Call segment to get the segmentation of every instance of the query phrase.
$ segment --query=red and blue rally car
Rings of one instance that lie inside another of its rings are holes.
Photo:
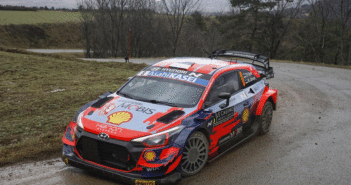
[[[148,67],[139,72],[117,91],[113,93],[109,92],[82,107],[75,116],[74,122],[70,122],[63,137],[63,159],[66,164],[80,168],[100,171],[110,174],[125,182],[136,184],[144,184],[175,183],[183,176],[189,176],[197,173],[203,168],[207,161],[212,160],[256,134],[264,134],[268,132],[272,119],[273,112],[276,108],[277,96],[277,90],[271,89],[265,79],[274,77],[273,68],[269,66],[269,59],[261,55],[246,52],[222,50],[217,50],[212,53],[209,58],[179,58],[164,60]],[[230,59],[217,59],[226,57],[250,59],[246,62]]]

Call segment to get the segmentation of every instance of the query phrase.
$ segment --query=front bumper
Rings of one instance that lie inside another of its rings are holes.
[[[93,171],[99,171],[119,180],[131,184],[145,184],[149,185],[154,184],[171,184],[175,183],[181,179],[181,173],[176,169],[181,159],[181,155],[179,155],[179,148],[170,146],[165,148],[159,148],[151,149],[139,147],[135,147],[129,142],[109,138],[108,140],[97,139],[97,135],[78,129],[75,123],[71,122],[68,126],[63,137],[63,152],[62,158],[65,163],[72,166]],[[153,159],[147,162],[148,157],[145,152],[151,152]]]
[[[102,173],[107,175],[111,177],[126,183],[139,185],[144,184],[148,185],[155,184],[174,184],[181,180],[181,174],[178,172],[174,172],[166,175],[159,178],[154,179],[142,177],[141,175],[135,174],[130,174],[103,167],[92,163],[87,162],[81,159],[75,155],[68,156],[68,155],[63,154],[62,159],[66,164],[72,166],[90,171],[102,172]]]

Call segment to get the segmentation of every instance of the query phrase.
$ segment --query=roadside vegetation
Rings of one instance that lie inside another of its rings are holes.
[[[16,25],[12,24],[8,25],[0,25],[0,46],[8,48],[21,48],[25,49],[32,48],[47,48],[45,49],[54,48],[67,48],[72,49],[79,48],[83,48],[84,42],[81,32],[81,27],[79,23],[69,22],[65,23],[56,23],[26,24],[22,24]]]
[[[351,65],[351,1],[337,0],[296,0],[292,1],[274,0],[261,1],[257,0],[230,0],[232,11],[213,14],[201,12],[201,0],[110,0],[103,3],[98,0],[82,0],[78,9],[69,11],[54,11],[42,6],[43,11],[30,11],[0,11],[0,46],[11,48],[79,48],[87,49],[86,57],[102,58],[115,57],[163,57],[186,56],[209,56],[203,51],[211,52],[217,49],[225,49],[245,51],[263,54],[271,59],[301,61],[316,63],[340,65]],[[27,24],[17,23],[22,20]],[[11,10],[17,8],[10,6]],[[23,20],[22,15],[26,15]],[[18,7],[19,10],[24,7]]]
[[[11,50],[11,52],[0,51],[0,115],[1,119],[0,130],[0,166],[28,159],[40,159],[53,155],[60,156],[62,144],[61,138],[69,121],[72,121],[75,113],[80,107],[86,103],[95,99],[100,95],[108,91],[114,91],[118,89],[120,85],[126,82],[127,77],[132,76],[146,66],[142,64],[124,63],[102,63],[86,61],[81,61],[72,57],[57,55],[31,54],[27,52],[23,52],[16,50]]]
[[[75,22],[79,22],[81,18],[81,13],[77,12],[59,11],[52,11],[48,10],[40,11],[17,11],[1,10],[0,13],[0,25],[5,25],[12,24],[16,25],[23,24],[33,24],[54,23],[60,23]]]
[[[351,65],[351,1],[335,0],[296,0],[292,1],[278,0],[268,0],[264,1],[254,0],[230,0],[232,11],[212,16],[204,16],[199,10],[199,0],[162,0],[158,1],[152,0],[113,0],[102,3],[98,0],[83,0],[81,6],[83,32],[88,57],[123,57],[129,54],[133,57],[178,56],[206,56],[204,50],[210,52],[216,49],[229,49],[259,53],[274,59],[312,62],[339,65]],[[129,43],[131,49],[129,53]]]

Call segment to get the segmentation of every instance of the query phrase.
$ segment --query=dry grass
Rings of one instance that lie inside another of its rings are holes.
[[[113,91],[117,90],[119,86],[126,82],[127,77],[132,76],[137,72],[146,66],[130,63],[100,63],[87,61],[83,61],[59,55],[32,54],[28,52],[13,50],[9,52],[0,51],[0,115],[1,119],[0,128],[0,166],[10,163],[19,161],[29,158],[39,158],[43,156],[59,152],[62,145],[61,138],[68,122],[72,120],[75,113],[80,107],[86,103],[95,99],[100,95],[108,91]]]

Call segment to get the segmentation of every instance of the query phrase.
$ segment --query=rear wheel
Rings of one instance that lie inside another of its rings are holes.
[[[269,101],[267,101],[264,106],[262,112],[261,117],[260,115],[258,122],[259,120],[259,134],[263,135],[269,132],[270,126],[272,121],[273,113],[273,106],[271,102]]]
[[[208,158],[209,148],[208,140],[204,134],[200,132],[194,132],[188,139],[184,148],[183,153],[181,166],[182,170],[182,175],[185,176],[189,176],[193,175],[197,173],[203,168],[206,163]]]

